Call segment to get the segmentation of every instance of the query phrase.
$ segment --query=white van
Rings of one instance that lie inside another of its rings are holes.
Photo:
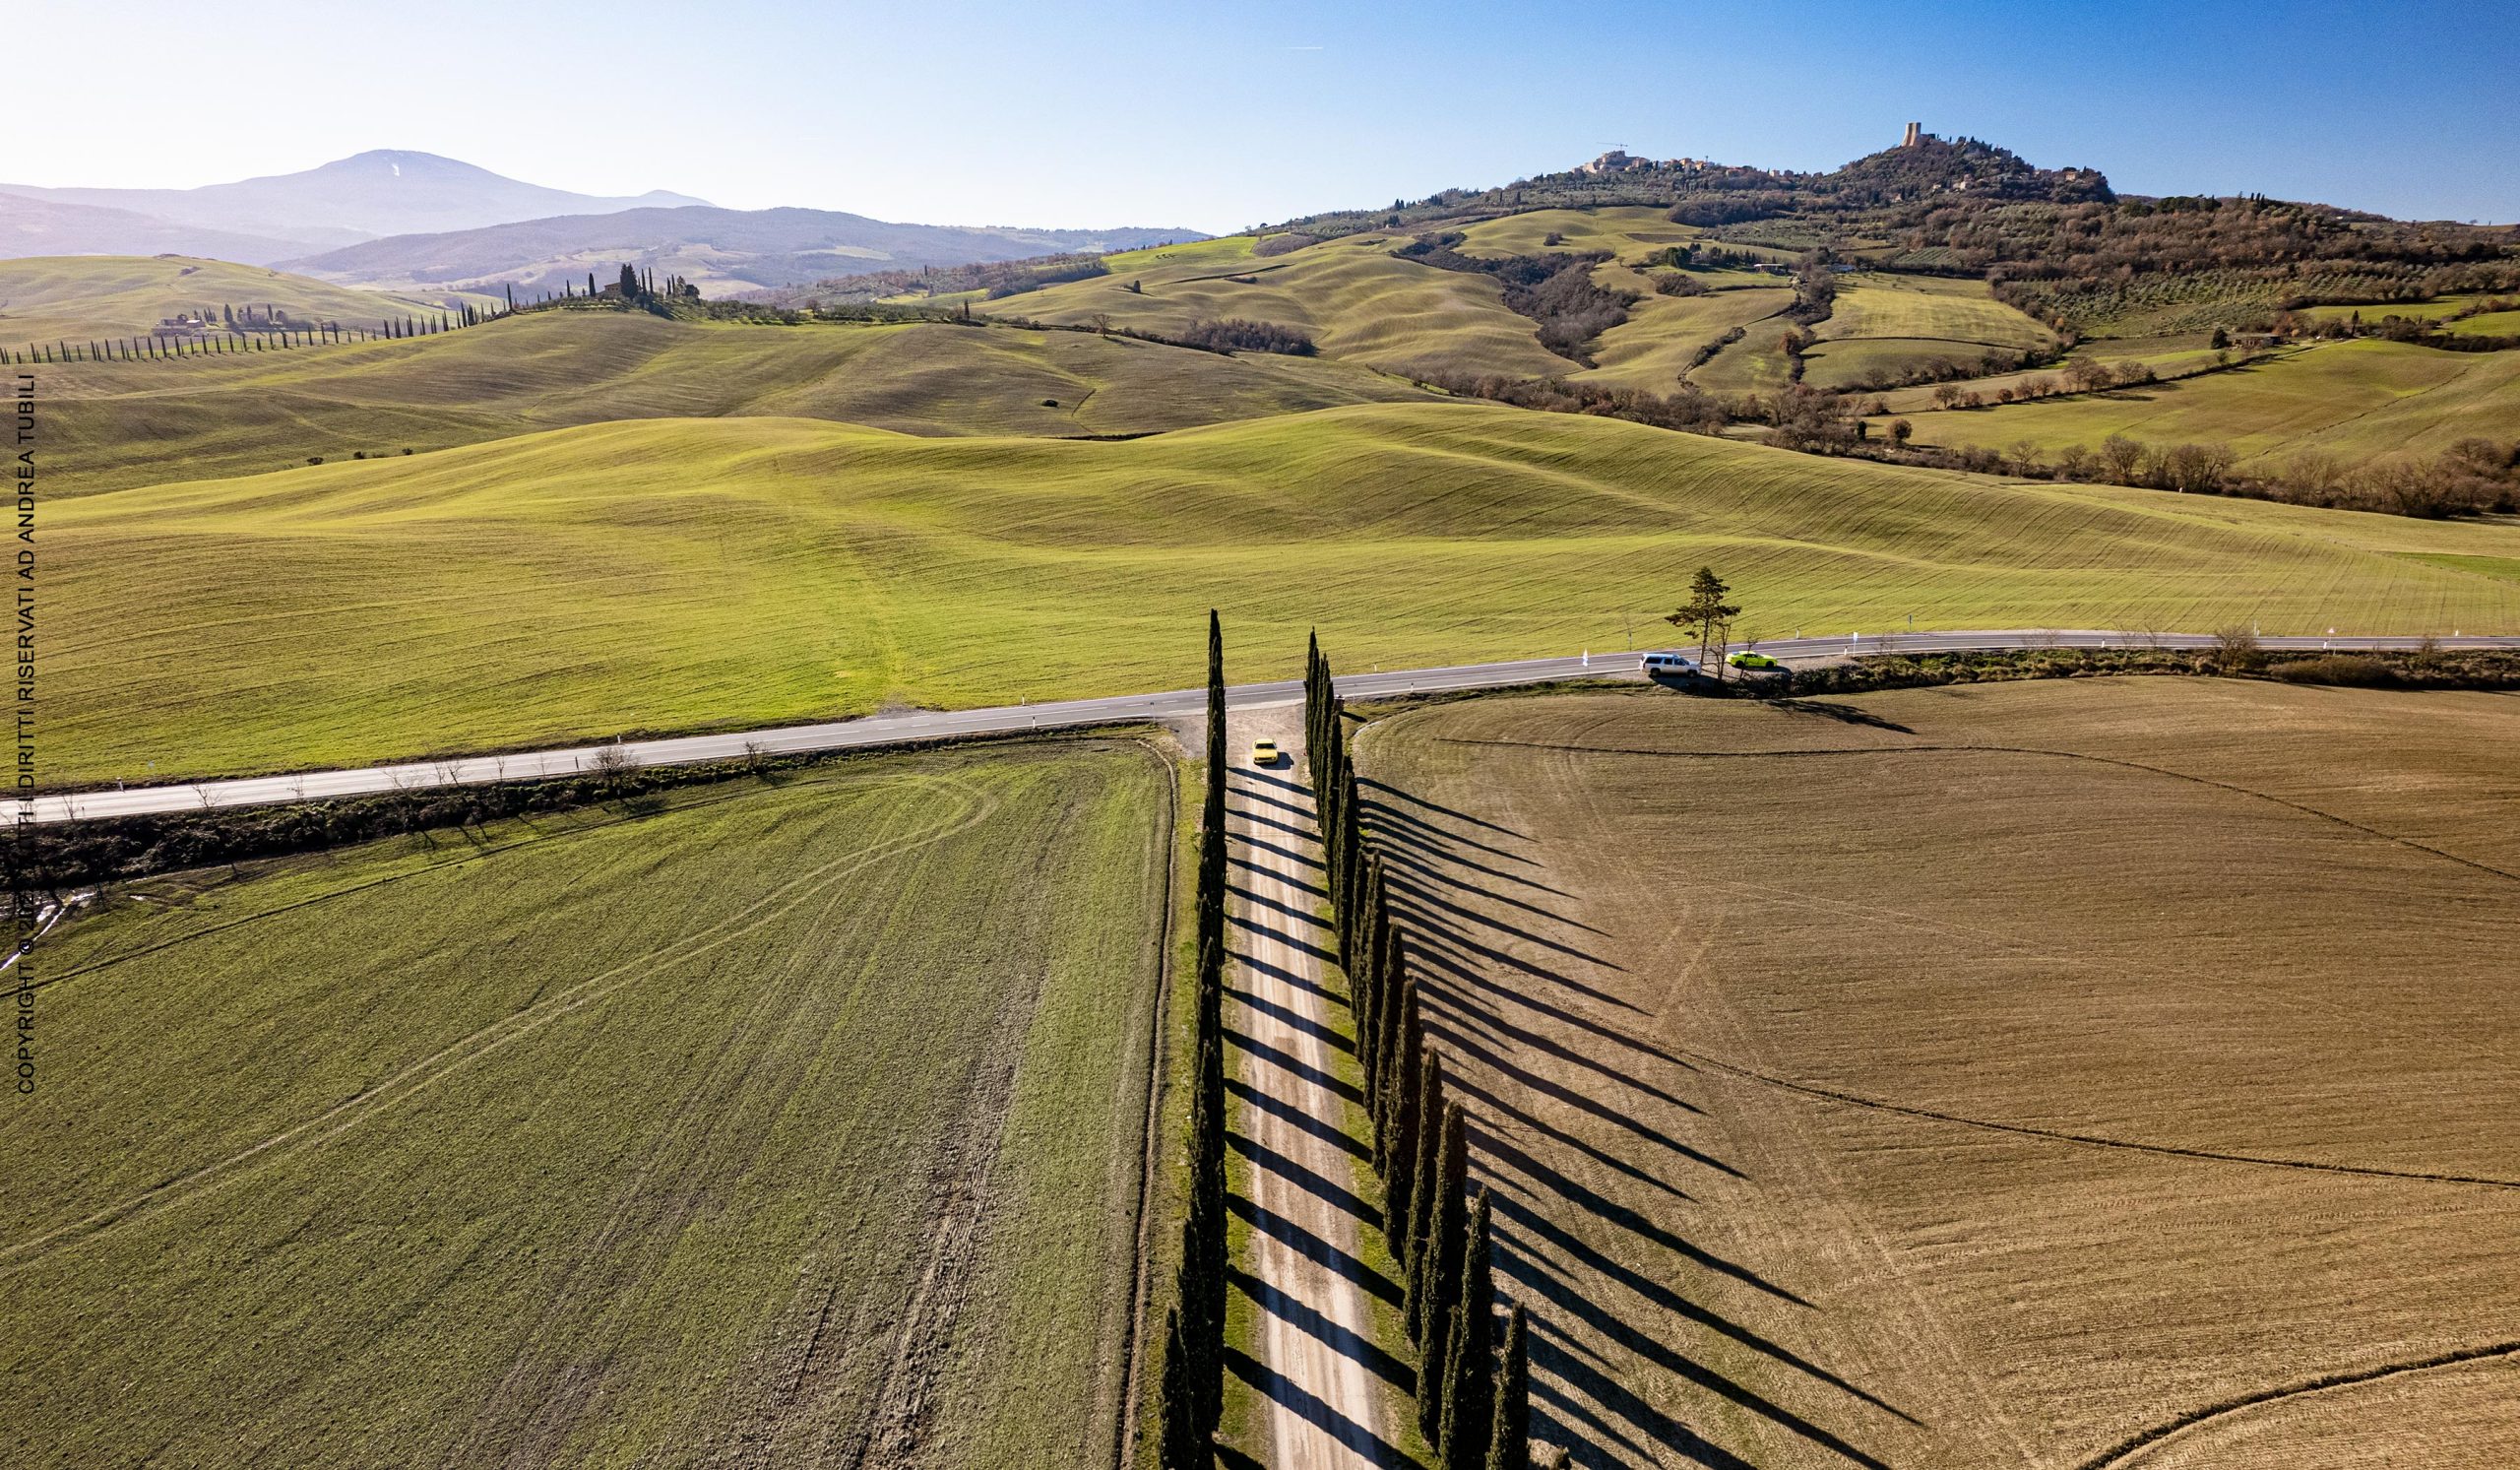
[[[1670,652],[1649,652],[1643,656],[1642,668],[1649,677],[1662,678],[1680,678],[1698,675],[1701,671],[1700,667],[1695,661],[1681,654]]]

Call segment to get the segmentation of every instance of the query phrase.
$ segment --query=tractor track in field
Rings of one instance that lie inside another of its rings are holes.
[[[2333,1374],[2282,1386],[2238,1395],[2199,1408],[2132,1435],[2102,1452],[2075,1465],[2072,1470],[2110,1470],[2138,1459],[2168,1439],[2202,1425],[2273,1403],[2459,1365],[2520,1355],[2520,1340],[2511,1340],[2475,1348],[2463,1349],[2359,1371]]]
[[[936,1408],[934,1388],[953,1347],[954,1332],[972,1291],[974,1271],[985,1238],[992,1178],[1004,1122],[1040,990],[1004,996],[990,1025],[987,1043],[966,1087],[957,1118],[928,1164],[925,1245],[916,1281],[900,1319],[890,1357],[876,1384],[870,1415],[850,1433],[835,1453],[813,1455],[813,1462],[852,1470],[904,1470],[920,1462]]]
[[[1114,1428],[1112,1462],[1116,1470],[1127,1470],[1149,1336],[1145,1320],[1152,1268],[1153,1204],[1163,1159],[1162,1106],[1166,1093],[1166,1034],[1173,984],[1174,917],[1177,882],[1181,766],[1142,740],[1139,745],[1164,766],[1166,843],[1160,856],[1163,871],[1155,991],[1150,1007],[1147,1067],[1136,1203],[1136,1245],[1121,1351],[1121,1383]]]
[[[2373,838],[2453,863],[2507,881],[2520,883],[2519,873],[2314,807],[2243,786],[2128,759],[2048,748],[1975,744],[1933,743],[1758,751],[1684,750],[1619,747],[1455,736],[1437,737],[1443,743],[1555,750],[1579,753],[1706,760],[1790,759],[1844,756],[1919,754],[2010,754],[2088,762],[2146,773],[2219,790],[2273,804]]]
[[[984,791],[943,776],[899,778],[965,800],[957,811],[922,830],[874,842],[787,880],[713,926],[647,955],[613,966],[461,1037],[334,1106],[210,1164],[202,1165],[89,1215],[0,1247],[0,1280],[21,1270],[57,1248],[91,1239],[137,1219],[234,1182],[263,1167],[340,1136],[387,1109],[422,1094],[448,1076],[556,1020],[672,967],[703,957],[778,919],[864,868],[956,835],[986,820],[997,808],[996,799]]]
[[[1980,1118],[1885,1101],[1765,1073],[1672,1043],[1672,1054],[1739,1079],[1832,1103],[1952,1124],[2089,1147],[2117,1149],[2178,1158],[2424,1182],[2458,1184],[2503,1189],[2520,1189],[2520,1180],[2391,1169],[2259,1155],[2243,1154],[2150,1143]]]

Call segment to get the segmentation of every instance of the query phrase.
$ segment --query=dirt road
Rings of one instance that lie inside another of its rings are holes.
[[[1379,1230],[1378,1206],[1355,1192],[1371,1179],[1360,1163],[1365,1133],[1353,1071],[1345,998],[1323,985],[1331,935],[1320,918],[1321,870],[1312,798],[1303,774],[1299,708],[1255,711],[1232,722],[1229,772],[1230,968],[1226,1018],[1235,1106],[1230,1128],[1243,1182],[1231,1206],[1249,1224],[1248,1248],[1233,1262],[1235,1286],[1262,1310],[1256,1362],[1236,1357],[1233,1371],[1261,1396],[1261,1419],[1246,1441],[1273,1470],[1346,1470],[1346,1466],[1408,1466],[1389,1408],[1409,1372],[1374,1336],[1370,1298],[1397,1301],[1399,1286],[1365,1260],[1365,1233]],[[1249,744],[1259,736],[1274,736],[1290,756],[1270,771],[1250,766]]]

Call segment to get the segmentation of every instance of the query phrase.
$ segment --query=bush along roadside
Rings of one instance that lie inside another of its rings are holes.
[[[1340,703],[1316,639],[1308,651],[1305,680],[1306,747],[1321,824],[1337,952],[1350,983],[1372,1136],[1371,1163],[1384,1183],[1384,1230],[1405,1277],[1404,1315],[1421,1361],[1417,1382],[1418,1423],[1436,1451],[1436,1470],[1525,1470],[1530,1463],[1528,1383],[1523,1310],[1500,1322],[1490,1267],[1491,1215],[1485,1193],[1468,1183],[1468,1116],[1444,1086],[1441,1057],[1428,1045],[1404,940],[1391,921],[1381,860],[1371,852]]]
[[[1183,1225],[1184,1243],[1173,1305],[1167,1315],[1159,1407],[1159,1463],[1166,1470],[1212,1470],[1214,1437],[1222,1405],[1228,1270],[1228,1225],[1222,1014],[1227,891],[1226,825],[1226,729],[1221,625],[1212,608],[1209,629],[1206,776],[1198,854],[1196,902],[1196,1014],[1190,1137],[1191,1188]]]
[[[1701,692],[1746,698],[1801,697],[1978,682],[2130,674],[2162,674],[2263,678],[2299,683],[2419,690],[2520,690],[2520,652],[2496,650],[2315,653],[2264,651],[2247,632],[2224,633],[2217,648],[2195,651],[2153,649],[2047,649],[2005,652],[1874,656],[1850,663],[1708,684]]]

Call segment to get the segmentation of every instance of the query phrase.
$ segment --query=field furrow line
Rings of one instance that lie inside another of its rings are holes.
[[[712,927],[658,952],[615,966],[455,1041],[376,1084],[319,1114],[231,1154],[70,1223],[0,1247],[0,1279],[15,1273],[57,1246],[88,1239],[139,1217],[235,1182],[257,1168],[337,1137],[385,1109],[417,1096],[458,1069],[490,1055],[554,1021],[673,966],[696,959],[762,927],[835,883],[880,862],[947,838],[984,821],[997,805],[993,796],[948,778],[919,778],[918,783],[974,799],[946,820],[919,832],[879,842],[792,878]]]

